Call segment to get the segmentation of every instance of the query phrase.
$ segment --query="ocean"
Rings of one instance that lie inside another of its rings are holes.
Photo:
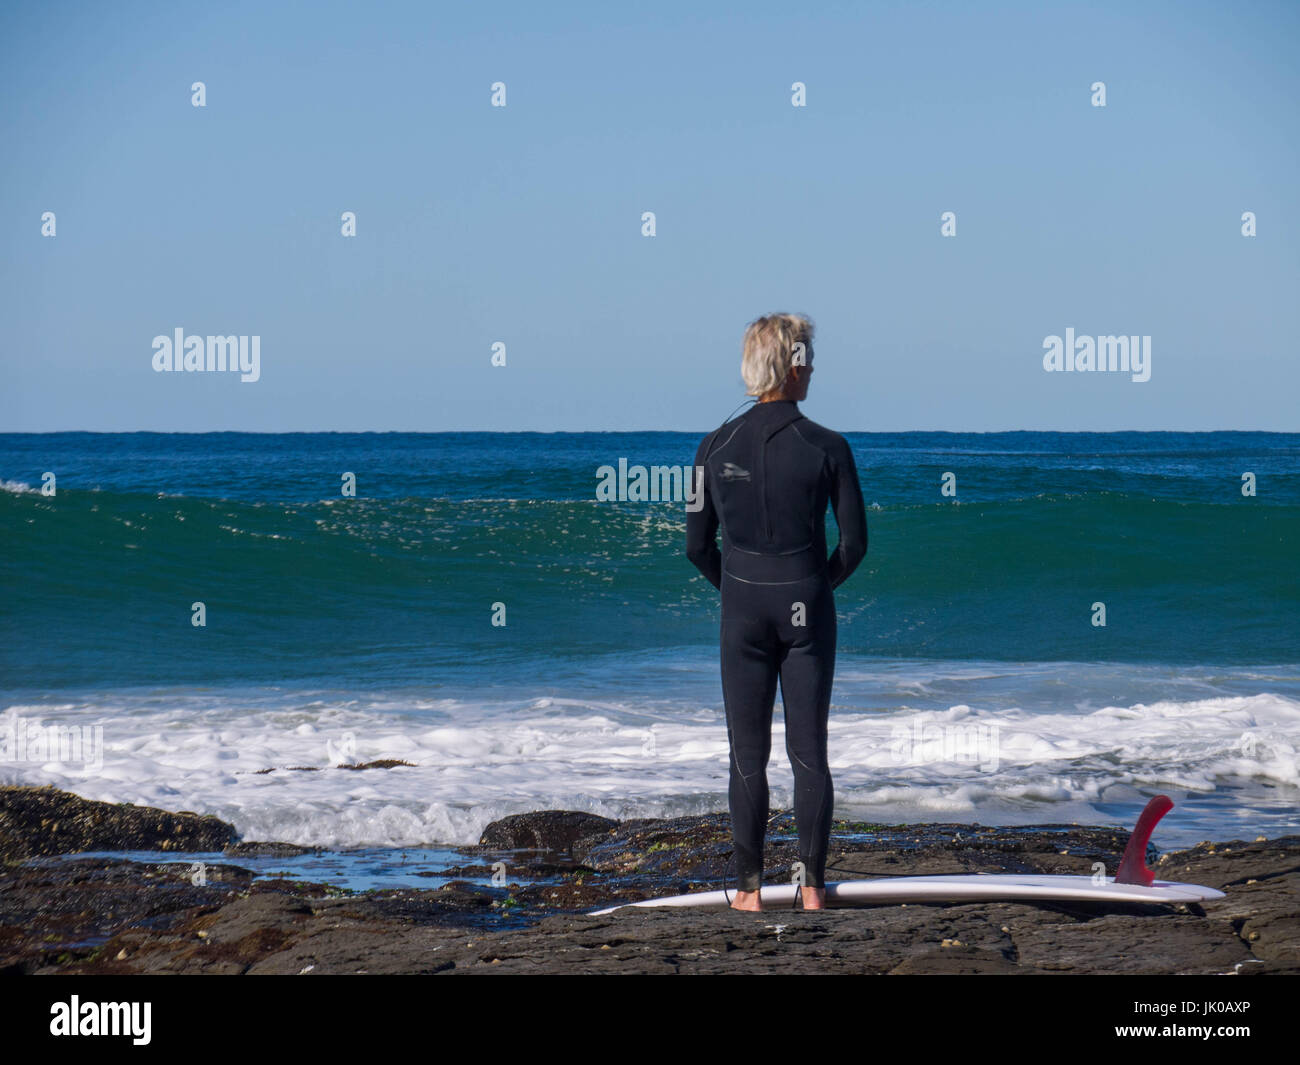
[[[487,822],[510,813],[563,807],[619,818],[725,811],[728,756],[718,669],[718,594],[683,557],[684,503],[596,499],[600,466],[691,464],[700,433],[0,434],[0,781],[55,785],[88,798],[217,814],[245,836],[342,850],[474,843]],[[1300,831],[1300,435],[1250,432],[984,433],[849,433],[868,507],[869,555],[836,596],[841,635],[829,737],[837,816],[888,822],[1129,824],[1150,795],[1165,792],[1178,804],[1156,832],[1160,847]],[[778,696],[771,769],[774,808],[791,802]],[[335,767],[384,759],[411,765],[350,772]]]

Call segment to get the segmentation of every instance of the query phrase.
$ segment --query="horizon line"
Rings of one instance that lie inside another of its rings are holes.
[[[246,429],[165,430],[161,429],[76,429],[10,430],[0,429],[0,436],[26,436],[70,434],[93,435],[181,435],[194,436],[224,434],[259,435],[459,435],[475,434],[496,435],[584,435],[622,435],[651,433],[706,434],[714,430],[667,429],[311,429],[250,430]],[[910,433],[945,433],[951,435],[992,435],[1016,433],[1043,433],[1113,435],[1123,433],[1177,433],[1181,434],[1244,433],[1264,433],[1274,435],[1299,435],[1300,429],[1144,429],[1138,428],[1116,429],[913,429],[847,429],[835,430],[843,434],[866,435],[894,435]]]

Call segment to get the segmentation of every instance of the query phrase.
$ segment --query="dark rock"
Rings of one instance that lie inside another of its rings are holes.
[[[346,764],[324,767],[312,766],[269,767],[254,771],[258,776],[278,771],[321,771],[325,769],[361,770],[376,769],[389,769],[397,767],[415,767],[413,763],[398,759],[380,759],[365,763]]]
[[[509,816],[493,822],[486,827],[480,839],[480,846],[502,850],[533,849],[548,851],[568,851],[580,840],[604,835],[619,826],[619,822],[592,814],[576,811],[541,811]]]
[[[9,867],[0,877],[0,972],[23,973],[98,957],[104,943],[119,931],[129,928],[145,930],[152,935],[167,935],[191,913],[214,911],[249,887],[253,874],[235,866],[204,864],[201,877],[186,863],[143,864],[121,860],[82,859],[65,861],[44,861],[24,867]]]
[[[0,971],[82,973],[419,973],[471,974],[693,973],[1269,974],[1300,973],[1300,838],[1209,844],[1165,855],[1154,865],[1160,878],[1207,884],[1228,892],[1223,900],[1187,905],[1040,902],[897,905],[812,911],[770,907],[762,912],[630,909],[597,918],[584,912],[613,902],[712,886],[690,878],[723,862],[728,851],[727,822],[723,815],[611,823],[582,814],[547,811],[493,837],[513,848],[509,869],[570,843],[574,856],[553,880],[486,886],[455,880],[436,890],[389,890],[354,894],[290,879],[255,879],[237,866],[207,865],[205,879],[195,885],[188,866],[91,859],[9,866],[0,871]],[[852,825],[836,822],[831,879],[971,871],[1090,872],[1093,860],[1114,869],[1127,838],[1126,831],[1061,825],[996,828],[966,825]],[[773,881],[787,879],[783,864],[793,837],[778,824],[771,836]],[[518,853],[524,838],[542,844],[537,852]]]
[[[733,848],[730,832],[730,819],[725,815],[713,814],[669,819],[641,819],[622,822],[600,837],[589,837],[574,843],[573,854],[585,865],[600,872],[620,876],[637,875],[694,880],[722,879]],[[771,839],[768,847],[770,863],[781,866],[784,852],[795,853],[794,839]]]
[[[9,861],[39,856],[52,856],[94,850],[130,850],[218,852],[236,839],[234,827],[211,816],[201,816],[191,813],[173,813],[152,808],[110,804],[85,799],[50,787],[0,786],[0,858]]]

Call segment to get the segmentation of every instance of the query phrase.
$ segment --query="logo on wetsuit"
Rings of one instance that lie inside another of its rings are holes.
[[[749,471],[730,462],[725,462],[720,472],[721,479],[728,481],[741,480],[750,481],[750,475]]]

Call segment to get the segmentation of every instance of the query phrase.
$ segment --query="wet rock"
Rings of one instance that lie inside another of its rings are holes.
[[[209,852],[220,851],[236,839],[234,827],[214,817],[185,812],[173,813],[152,808],[92,801],[49,787],[0,786],[0,859],[12,861],[38,856],[53,856],[93,850],[139,850]]]
[[[380,759],[365,763],[345,764],[333,766],[303,766],[269,767],[254,771],[256,775],[263,775],[279,771],[294,772],[314,772],[335,769],[351,770],[388,769],[399,767],[416,767],[413,763],[398,759]]]
[[[456,879],[440,888],[352,893],[290,879],[256,879],[238,866],[206,865],[206,882],[193,884],[187,866],[83,859],[0,869],[0,970],[15,972],[151,973],[440,973],[444,974],[725,973],[1241,974],[1300,973],[1300,837],[1208,844],[1151,859],[1159,878],[1207,884],[1228,892],[1224,900],[1181,905],[1040,902],[889,905],[814,911],[770,907],[762,912],[631,909],[596,918],[586,911],[618,901],[717,885],[692,879],[724,865],[731,844],[725,815],[613,823],[576,812],[544,811],[484,834],[503,844],[510,883],[486,886]],[[973,825],[865,825],[837,822],[832,836],[831,879],[976,871],[1088,873],[1096,860],[1113,870],[1127,841],[1126,831],[1063,825],[991,828]],[[771,832],[770,882],[789,879],[784,863],[795,841],[778,817]],[[460,875],[480,875],[494,865],[479,847]],[[551,867],[547,878],[514,877],[532,864]],[[567,845],[572,854],[562,863],[552,856]]]
[[[533,849],[545,851],[567,852],[579,841],[601,836],[618,827],[619,822],[592,814],[576,811],[540,811],[509,816],[493,822],[486,827],[480,839],[480,846],[502,850]]]
[[[638,876],[689,883],[722,880],[727,871],[733,848],[730,831],[730,819],[725,815],[713,814],[669,819],[637,819],[620,823],[603,837],[580,840],[574,847],[574,856],[590,869],[616,876]],[[769,839],[767,859],[770,867],[785,868],[784,857],[795,853],[795,840],[774,837]]]
[[[129,928],[147,929],[151,935],[167,935],[191,913],[215,910],[247,889],[253,877],[250,871],[234,866],[205,864],[200,878],[184,863],[145,864],[121,860],[83,859],[63,861],[46,861],[23,867],[8,867],[0,876],[0,972],[19,973],[76,963],[101,955],[103,946],[116,932]]]

